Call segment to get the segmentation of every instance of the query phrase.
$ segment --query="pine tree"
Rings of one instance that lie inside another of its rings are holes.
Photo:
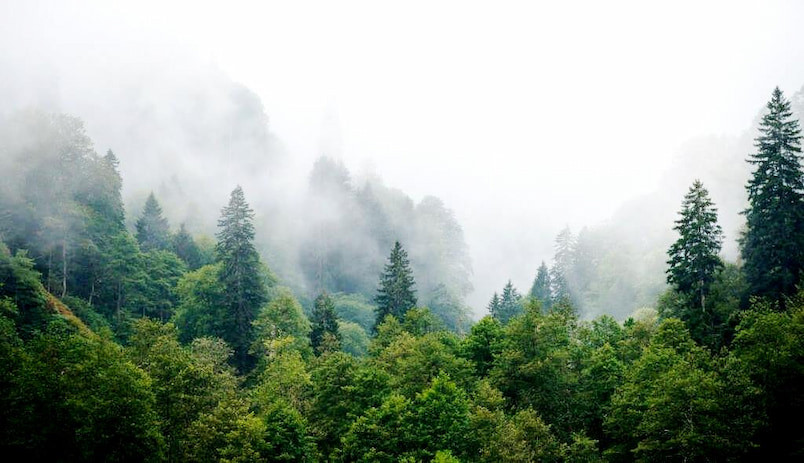
[[[315,352],[319,354],[328,351],[339,350],[341,338],[334,302],[325,291],[316,298],[312,315],[312,330],[310,334],[311,344]]]
[[[150,193],[146,201],[142,216],[136,221],[136,237],[142,251],[159,250],[168,250],[170,247],[170,235],[168,223],[162,214],[162,210],[153,193]]]
[[[494,292],[493,296],[488,305],[487,309],[493,318],[497,319],[499,313],[501,300],[497,292]]]
[[[377,315],[375,327],[381,323],[387,315],[392,315],[401,321],[404,317],[405,313],[417,303],[414,287],[415,283],[407,254],[398,241],[396,241],[380,279],[380,285],[375,301],[377,305]]]
[[[717,223],[717,210],[710,199],[707,191],[699,180],[695,181],[684,198],[680,215],[674,228],[680,235],[677,241],[673,243],[668,252],[668,259],[667,281],[674,286],[679,293],[688,297],[699,310],[706,311],[706,299],[711,283],[715,280],[715,271],[723,265],[718,255],[722,244],[722,229]]]
[[[566,303],[571,301],[570,280],[570,273],[573,267],[573,255],[575,244],[575,240],[569,228],[565,227],[559,234],[556,239],[556,253],[554,259],[554,264],[550,272],[550,280],[553,299],[553,303]]]
[[[201,267],[202,258],[200,250],[193,238],[187,230],[183,222],[180,226],[179,230],[173,238],[173,250],[177,256],[185,262],[190,270],[195,270]]]
[[[789,103],[777,86],[767,106],[767,111],[760,125],[760,134],[755,140],[756,151],[747,162],[757,167],[747,185],[749,207],[744,213],[747,220],[746,231],[741,241],[741,251],[745,264],[744,269],[751,294],[776,300],[783,309],[785,295],[795,293],[804,261],[804,179],[800,165],[801,155],[799,122],[793,118]]]
[[[535,299],[541,302],[543,308],[547,310],[550,306],[552,301],[552,296],[550,284],[551,284],[549,271],[543,260],[538,270],[529,294],[531,298]]]
[[[496,311],[492,312],[492,316],[501,323],[505,325],[509,320],[522,312],[521,296],[509,280],[504,288]]]
[[[267,300],[267,293],[258,255],[253,244],[254,237],[253,212],[246,202],[242,188],[238,186],[232,192],[228,206],[224,207],[218,225],[220,229],[217,235],[216,255],[221,264],[219,279],[224,287],[226,316],[222,323],[224,329],[223,338],[235,349],[235,362],[241,371],[248,369],[251,362],[248,352],[251,341],[251,325],[259,310]]]

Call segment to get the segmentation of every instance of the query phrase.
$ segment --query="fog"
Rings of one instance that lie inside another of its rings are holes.
[[[427,196],[440,198],[462,228],[471,263],[444,272],[472,271],[465,295],[476,316],[482,314],[491,295],[509,280],[526,293],[541,261],[551,262],[555,236],[567,225],[577,234],[583,229],[606,263],[619,253],[614,267],[645,283],[622,293],[647,304],[664,285],[664,253],[673,238],[671,227],[683,195],[693,179],[700,178],[711,190],[726,236],[724,258],[735,260],[748,167],[743,161],[751,151],[752,127],[776,84],[792,98],[804,85],[804,6],[799,2],[670,2],[648,6],[643,2],[567,2],[552,6],[499,1],[482,6],[460,2],[253,2],[78,2],[0,1],[0,118],[22,108],[38,107],[81,117],[99,153],[111,147],[120,158],[128,220],[135,219],[148,192],[155,191],[175,227],[184,220],[196,234],[214,234],[215,219],[231,188],[240,183],[257,214],[258,232],[268,264],[284,278],[302,288],[311,283],[298,274],[299,240],[348,210],[334,195],[311,203],[308,184],[315,160],[325,154],[348,169],[348,182],[358,196],[368,183],[391,208],[410,208],[396,217],[419,217],[423,224],[402,224],[412,257],[425,261],[415,243],[428,240],[421,205],[439,208]],[[607,312],[622,315],[636,307],[620,307],[622,299],[613,296],[588,303],[587,315]],[[359,248],[363,235],[338,229],[339,245]],[[604,291],[613,295],[620,283],[611,280]],[[804,99],[799,96],[797,114],[804,112]]]

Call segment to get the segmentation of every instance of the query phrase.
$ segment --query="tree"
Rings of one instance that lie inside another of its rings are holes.
[[[552,301],[551,284],[549,271],[544,261],[542,261],[530,291],[529,296],[541,302],[542,305],[545,309],[550,307]]]
[[[498,313],[500,308],[500,298],[497,292],[495,292],[492,297],[487,307],[487,309],[492,316],[494,318],[494,314]]]
[[[142,251],[159,250],[165,250],[170,249],[170,234],[167,219],[163,217],[162,210],[153,193],[150,193],[146,201],[142,215],[136,222],[136,237]]]
[[[173,250],[177,256],[185,262],[190,270],[196,270],[202,266],[202,258],[200,249],[193,238],[187,230],[183,222],[180,226],[179,230],[173,238]]]
[[[407,253],[398,241],[396,241],[380,279],[380,285],[375,301],[378,305],[375,327],[381,323],[387,315],[392,315],[399,319],[404,319],[405,312],[417,304],[414,285],[415,283]]]
[[[706,297],[715,278],[716,270],[724,265],[718,255],[721,247],[723,237],[721,228],[717,223],[717,211],[701,181],[696,179],[684,198],[680,215],[674,228],[679,234],[679,239],[668,249],[668,259],[667,282],[675,286],[678,292],[689,297],[689,302],[702,312],[706,312]]]
[[[801,155],[799,122],[793,118],[789,103],[777,86],[773,93],[759,128],[760,134],[755,140],[756,153],[747,161],[756,168],[746,187],[750,205],[744,212],[747,222],[746,231],[741,240],[741,251],[744,259],[746,276],[751,294],[774,299],[782,309],[784,305],[783,296],[791,295],[796,291],[804,261],[804,176],[800,167]]]
[[[521,296],[513,286],[511,281],[509,280],[504,288],[496,310],[492,312],[492,316],[500,322],[500,323],[505,324],[512,318],[522,312]]]
[[[224,307],[226,311],[223,322],[224,328],[223,338],[235,349],[235,363],[241,371],[251,366],[251,359],[248,351],[251,344],[251,325],[259,309],[267,302],[267,290],[263,277],[259,256],[253,244],[254,237],[253,212],[246,202],[242,188],[238,185],[232,192],[228,206],[224,207],[218,225],[220,229],[217,235],[218,241],[216,248],[217,257],[221,264],[219,279],[224,288]]]
[[[550,272],[550,280],[553,299],[554,303],[571,301],[570,278],[570,273],[573,268],[573,254],[575,246],[575,240],[569,227],[565,227],[559,234],[556,239],[556,251],[554,259],[554,264]]]
[[[329,349],[338,350],[340,346],[340,339],[339,326],[333,301],[325,291],[317,297],[314,303],[314,307],[312,317],[312,330],[310,334],[311,344],[316,353],[321,353]]]

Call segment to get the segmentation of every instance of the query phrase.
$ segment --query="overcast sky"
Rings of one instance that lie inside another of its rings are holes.
[[[308,165],[319,152],[322,121],[328,116],[340,122],[343,161],[353,172],[373,172],[417,199],[429,193],[440,197],[454,209],[467,234],[477,267],[499,264],[487,256],[495,249],[524,247],[531,261],[548,260],[549,243],[527,244],[532,229],[553,236],[565,223],[577,228],[604,220],[625,200],[652,191],[680,143],[698,134],[736,134],[746,129],[776,84],[790,95],[804,83],[804,2],[681,2],[537,2],[471,1],[259,2],[148,1],[48,2],[0,0],[0,25],[4,51],[73,47],[78,58],[96,42],[117,41],[133,56],[164,44],[183,47],[255,91],[263,99],[273,130],[299,163]],[[515,275],[521,287],[529,284],[522,275]]]

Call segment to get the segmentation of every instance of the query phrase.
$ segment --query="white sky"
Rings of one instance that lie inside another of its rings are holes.
[[[326,111],[336,113],[342,127],[343,159],[351,171],[373,171],[417,199],[428,193],[441,197],[457,212],[475,256],[475,266],[496,265],[494,261],[477,257],[494,247],[517,247],[534,227],[548,228],[550,237],[567,223],[576,228],[606,219],[624,200],[652,190],[679,144],[696,134],[733,134],[745,130],[776,84],[790,95],[804,83],[804,2],[673,1],[667,2],[516,2],[488,1],[242,2],[165,1],[29,2],[0,0],[0,14],[13,22],[15,14],[51,15],[53,23],[77,18],[98,29],[128,31],[132,43],[145,36],[178,42],[261,95],[274,131],[299,161],[307,163],[318,154],[321,123]],[[71,40],[34,30],[39,40]],[[550,255],[532,255],[534,273],[539,260],[549,260]],[[500,235],[499,229],[520,229],[517,235]]]

